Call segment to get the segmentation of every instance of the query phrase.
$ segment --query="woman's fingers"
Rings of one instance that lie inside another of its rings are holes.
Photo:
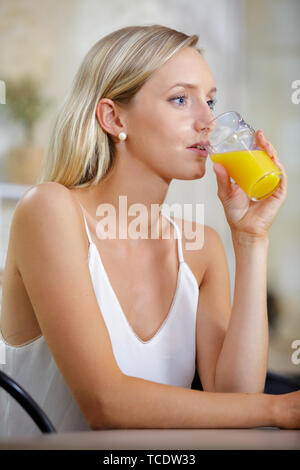
[[[217,178],[218,191],[218,195],[221,200],[221,201],[225,201],[226,199],[230,198],[232,190],[232,185],[229,174],[228,173],[226,169],[223,165],[216,163],[214,163],[213,168]]]
[[[266,138],[264,134],[260,129],[256,134],[257,138],[257,143],[261,145],[261,146],[271,158],[274,157],[274,158],[278,157],[277,153],[274,147]]]
[[[264,134],[260,129],[256,134],[257,138],[257,141],[270,157],[271,157],[273,161],[276,165],[283,173],[286,178],[287,176],[285,170],[282,164],[279,160],[277,151],[276,150],[272,144],[267,140]]]
[[[256,139],[258,144],[263,148],[273,161],[273,162],[283,174],[283,181],[281,184],[282,189],[286,192],[287,182],[287,174],[284,167],[280,161],[279,160],[277,152],[273,145],[267,140],[262,130],[260,130],[256,132]]]

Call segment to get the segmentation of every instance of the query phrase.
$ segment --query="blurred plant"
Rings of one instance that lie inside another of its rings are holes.
[[[34,128],[37,121],[41,117],[51,104],[51,100],[44,99],[41,94],[40,86],[36,80],[29,76],[27,76],[15,81],[6,80],[6,107],[11,117],[17,121],[21,122],[24,127],[26,143],[31,144],[33,140]]]

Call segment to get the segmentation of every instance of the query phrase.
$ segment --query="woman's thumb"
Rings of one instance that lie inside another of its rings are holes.
[[[217,179],[218,188],[218,192],[221,197],[229,195],[231,187],[230,177],[225,167],[222,165],[218,163],[214,163],[213,165],[213,169],[216,175]]]

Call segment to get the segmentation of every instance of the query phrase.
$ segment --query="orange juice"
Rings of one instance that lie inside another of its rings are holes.
[[[210,155],[212,162],[222,164],[226,169],[229,174],[239,186],[243,189],[250,199],[258,200],[266,198],[276,191],[280,185],[282,173],[267,154],[262,150],[243,150],[239,151],[235,151],[212,154]]]

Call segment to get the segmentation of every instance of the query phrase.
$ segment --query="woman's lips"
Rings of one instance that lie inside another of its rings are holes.
[[[189,147],[188,150],[190,150],[197,154],[198,155],[205,158],[208,156],[208,151],[206,150],[199,149],[195,147]]]

